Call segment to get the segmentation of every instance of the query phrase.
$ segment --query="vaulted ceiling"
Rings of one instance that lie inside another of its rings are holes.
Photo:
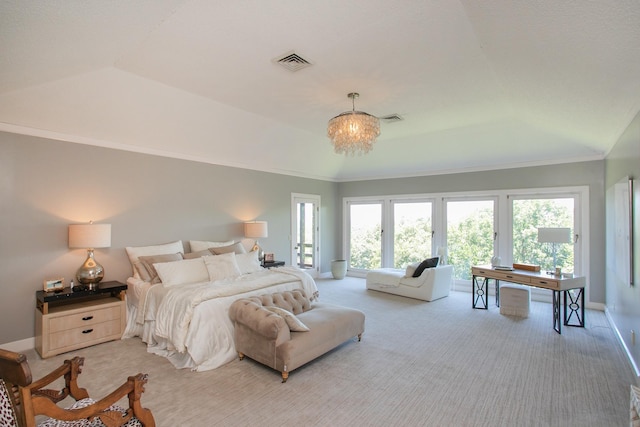
[[[3,0],[0,4],[0,130],[239,167],[337,181],[417,175],[602,159],[640,109],[640,4],[635,0],[532,0],[366,0],[247,0],[225,1],[199,0]],[[329,118],[352,108],[347,93],[360,92],[355,108],[377,116],[400,115],[404,120],[381,124],[382,133],[370,154],[352,157],[335,154],[325,132]],[[312,64],[292,73],[273,60],[292,51]]]

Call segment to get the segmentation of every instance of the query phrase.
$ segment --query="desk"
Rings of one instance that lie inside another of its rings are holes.
[[[584,289],[586,282],[585,277],[564,277],[524,270],[515,270],[511,271],[497,270],[489,266],[473,266],[472,271],[472,307],[476,309],[488,309],[488,300],[489,280],[495,280],[496,305],[499,306],[499,280],[503,281],[551,290],[553,294],[553,327],[556,332],[561,333],[561,298],[564,294],[564,326],[584,327],[584,316],[585,294]],[[576,323],[570,323],[574,314]]]

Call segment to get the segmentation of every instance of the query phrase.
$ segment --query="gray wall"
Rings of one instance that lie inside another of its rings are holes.
[[[605,279],[604,248],[601,242],[605,241],[604,178],[604,160],[566,164],[465,173],[408,178],[365,181],[344,183],[339,187],[339,197],[386,195],[420,194],[427,193],[518,189],[575,186],[589,186],[590,236],[590,302],[605,303]],[[342,209],[341,203],[338,209]]]
[[[607,283],[606,298],[607,311],[609,315],[625,344],[631,357],[636,365],[640,365],[640,320],[640,239],[639,234],[640,228],[640,114],[633,121],[607,157],[606,162],[606,189],[612,188],[615,184],[626,176],[634,177],[634,196],[635,203],[634,216],[634,245],[635,249],[634,266],[634,281],[635,285],[631,287],[618,279],[625,274],[617,274],[613,269],[616,264],[612,258],[614,253],[612,245],[607,246],[607,261],[608,268],[606,274]],[[607,235],[611,236],[614,232],[612,219],[614,208],[612,201],[608,199],[606,208],[607,214]],[[632,340],[631,334],[632,329],[637,335],[635,344]]]
[[[4,274],[0,286],[0,344],[34,337],[34,291],[41,289],[42,279],[62,276],[69,279],[85,258],[85,251],[67,249],[67,224],[90,221],[112,223],[112,248],[96,250],[96,257],[106,268],[106,280],[126,280],[131,270],[123,247],[155,244],[176,240],[223,240],[242,237],[242,222],[251,219],[268,220],[270,237],[260,240],[265,249],[276,254],[276,258],[289,261],[290,193],[319,194],[322,198],[322,272],[330,271],[330,260],[339,256],[341,244],[342,197],[353,196],[408,194],[583,185],[590,187],[591,243],[591,301],[604,303],[604,249],[599,242],[604,242],[604,161],[493,171],[357,182],[335,183],[193,162],[0,132],[0,271]]]
[[[259,241],[264,249],[289,262],[290,208],[292,192],[321,195],[322,201],[322,271],[330,271],[330,260],[335,258],[336,201],[337,184],[328,182],[180,160],[0,132],[0,269],[2,276],[0,283],[0,344],[34,337],[35,290],[42,289],[42,279],[62,276],[69,280],[86,257],[86,250],[68,250],[67,224],[94,221],[112,224],[112,247],[107,249],[96,249],[96,258],[105,268],[105,280],[126,280],[130,275],[130,267],[124,248],[180,240],[223,240],[243,238],[242,221],[256,219],[269,222],[269,237]]]

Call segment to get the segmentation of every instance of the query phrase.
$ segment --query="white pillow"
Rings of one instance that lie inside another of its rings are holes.
[[[153,264],[160,279],[164,286],[172,286],[209,281],[209,273],[202,257],[193,259]]]
[[[408,265],[406,268],[405,274],[405,278],[411,278],[420,264],[422,262],[416,262]]]
[[[191,249],[191,252],[197,252],[203,250],[209,249],[210,248],[228,246],[234,244],[234,240],[223,242],[201,241],[193,240],[189,241]]]
[[[241,275],[241,272],[236,261],[236,254],[232,252],[227,254],[207,256],[202,257],[208,271],[209,279],[211,281],[219,280],[236,277]]]
[[[277,306],[264,306],[265,309],[279,315],[284,319],[288,326],[291,331],[300,332],[305,332],[311,330],[292,313],[284,309]]]
[[[139,279],[141,278],[137,270],[137,264],[140,262],[138,258],[141,256],[150,256],[180,253],[184,253],[184,248],[181,240],[173,242],[159,245],[135,247],[125,247],[126,251],[133,270],[133,277]]]
[[[241,274],[246,274],[255,272],[259,271],[263,269],[260,263],[258,256],[258,251],[250,251],[252,252],[241,254],[235,254],[235,258],[238,266],[240,270]]]

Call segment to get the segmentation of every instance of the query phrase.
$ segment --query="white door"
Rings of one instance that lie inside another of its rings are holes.
[[[304,194],[292,193],[292,204],[291,254],[292,264],[306,271],[313,277],[317,277],[319,273],[320,263],[320,241],[319,237],[320,233],[320,196]]]

